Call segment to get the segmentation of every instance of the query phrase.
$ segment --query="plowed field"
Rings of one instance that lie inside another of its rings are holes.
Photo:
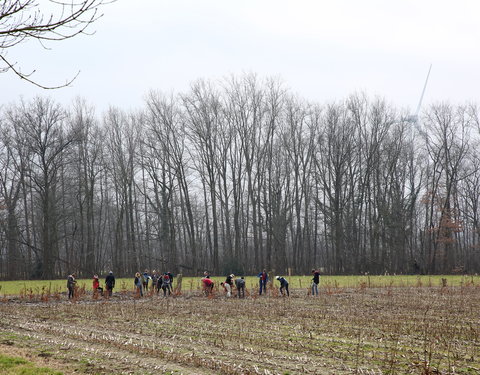
[[[63,299],[45,302],[28,302],[19,299],[0,302],[0,352],[41,360],[41,364],[57,369],[65,374],[383,374],[480,374],[480,287],[471,285],[462,287],[350,288],[322,289],[319,297],[307,296],[304,291],[293,290],[290,297],[282,297],[276,293],[266,296],[252,296],[242,299],[222,297],[206,298],[196,291],[179,296],[166,298],[155,295],[138,299],[129,294],[118,294],[107,300],[94,300],[87,294],[74,303]]]

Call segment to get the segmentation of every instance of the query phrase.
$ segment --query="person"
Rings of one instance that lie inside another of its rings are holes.
[[[161,288],[162,288],[163,278],[161,274],[159,272],[156,284],[156,292],[158,295]]]
[[[170,292],[173,293],[173,280],[174,276],[171,272],[167,272],[167,274],[169,277],[169,284]]]
[[[222,286],[227,297],[230,297],[231,293],[231,292],[228,291],[232,289],[227,289],[228,284],[225,282],[221,282],[220,284],[221,288]]]
[[[157,289],[157,285],[159,277],[160,277],[156,270],[154,270],[153,269],[151,278],[152,280],[152,289],[155,290],[156,288],[156,292],[158,295],[159,289],[158,287]]]
[[[235,275],[231,274],[226,277],[226,281],[223,283],[225,284],[224,287],[226,291],[227,297],[231,297],[231,293],[233,285],[233,280],[234,276]]]
[[[266,288],[268,280],[268,275],[265,269],[263,271],[258,274],[259,280],[260,289],[259,290],[259,295],[263,294],[262,293],[262,288],[266,295]]]
[[[97,296],[98,294],[103,295],[103,289],[104,288],[100,287],[99,279],[98,275],[95,274],[93,277],[93,292],[94,296]]]
[[[73,274],[68,275],[67,280],[68,298],[69,299],[73,299],[75,295],[76,276],[75,273],[71,273]]]
[[[236,278],[235,280],[235,284],[237,292],[237,297],[240,298],[240,297],[244,298],[245,296],[245,281],[243,276],[240,278]]]
[[[165,272],[162,277],[162,285],[161,287],[163,291],[164,295],[165,298],[168,290],[168,295],[172,294],[171,293],[170,284],[170,280],[169,276],[167,272]]]
[[[142,277],[140,273],[138,272],[136,272],[134,280],[134,285],[136,289],[136,293],[137,297],[139,294],[142,298],[143,297],[143,293],[142,286],[143,286]]]
[[[284,289],[288,297],[289,295],[288,282],[284,277],[278,276],[276,278],[280,283],[280,291],[283,296],[284,294]]]
[[[206,296],[207,296],[211,295],[214,287],[214,282],[208,277],[204,277],[203,279],[202,277],[203,290]]]
[[[149,281],[151,278],[147,270],[146,269],[142,275],[142,282],[143,288],[147,293],[148,291]]]
[[[312,284],[311,288],[312,296],[314,295],[318,295],[318,287],[320,280],[320,274],[318,270],[312,269],[313,278],[312,279]]]
[[[112,296],[113,290],[115,286],[115,278],[112,271],[109,271],[109,273],[106,278],[105,281],[105,286],[108,293],[108,296]]]
[[[204,271],[204,278],[210,278],[210,274],[209,271]]]

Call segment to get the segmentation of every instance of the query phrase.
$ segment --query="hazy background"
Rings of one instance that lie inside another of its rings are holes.
[[[299,0],[226,1],[222,0],[138,0],[134,1],[120,0],[103,8],[104,17],[91,27],[92,36],[80,36],[64,42],[47,44],[52,50],[46,50],[36,42],[26,43],[9,52],[9,59],[19,62],[24,72],[37,70],[33,78],[45,85],[59,85],[82,71],[71,87],[52,91],[38,89],[9,73],[0,75],[0,104],[16,101],[22,96],[27,99],[39,94],[49,96],[62,103],[68,104],[77,96],[85,97],[100,113],[112,105],[130,110],[141,106],[145,95],[150,89],[178,92],[187,89],[191,82],[199,78],[220,79],[226,75],[253,72],[261,76],[278,76],[295,92],[307,99],[322,102],[341,99],[355,91],[365,91],[371,96],[379,95],[398,106],[415,110],[430,63],[433,67],[424,104],[447,100],[453,103],[477,100],[480,83],[480,28],[478,24],[480,5],[477,1],[425,1],[341,0],[337,1]]]

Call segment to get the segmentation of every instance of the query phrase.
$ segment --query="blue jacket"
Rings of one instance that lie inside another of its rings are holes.
[[[282,287],[284,287],[288,285],[288,281],[283,277],[280,277],[278,280],[280,283]]]

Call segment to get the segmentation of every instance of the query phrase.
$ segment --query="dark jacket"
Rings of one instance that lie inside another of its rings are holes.
[[[69,275],[67,279],[67,288],[69,289],[74,287],[76,283],[76,281],[73,275]]]
[[[108,274],[105,280],[105,284],[108,289],[113,289],[115,286],[115,278],[113,274]]]
[[[161,288],[163,283],[163,277],[160,275],[157,280],[156,285],[157,285],[157,289]]]
[[[315,284],[319,284],[320,280],[320,275],[318,271],[316,271],[315,273],[314,271],[313,278],[314,279],[312,279]]]
[[[283,277],[281,277],[277,280],[280,282],[282,288],[283,287],[288,286],[288,281]]]
[[[137,287],[141,285],[140,279],[139,277],[135,277],[134,280],[134,285]]]
[[[162,277],[162,286],[160,287],[164,288],[164,289],[169,287],[170,283],[170,279],[169,275],[165,273]]]

